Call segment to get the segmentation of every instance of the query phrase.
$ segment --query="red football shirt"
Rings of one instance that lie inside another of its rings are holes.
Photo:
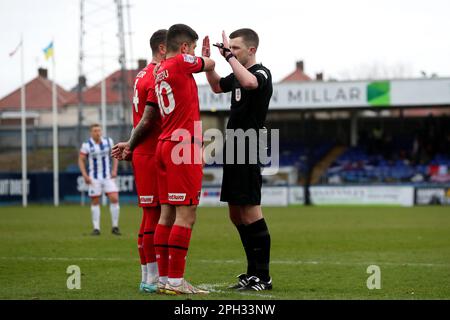
[[[154,86],[155,84],[153,72],[155,65],[151,63],[139,72],[135,79],[134,86],[134,93],[132,101],[133,117],[133,127],[136,127],[140,121],[142,117],[147,103],[148,97],[154,95]],[[133,153],[140,154],[154,154],[156,151],[156,147],[158,142],[158,138],[161,132],[161,120],[159,115],[155,122],[151,124],[153,128],[149,134],[144,139],[133,151]]]
[[[162,130],[159,140],[174,140],[178,141],[182,139],[172,139],[172,134],[178,129],[186,129],[194,138],[194,126],[196,121],[200,121],[200,116],[198,92],[197,86],[194,78],[192,74],[203,71],[204,66],[204,62],[202,58],[186,54],[179,54],[163,61],[160,66],[156,75],[156,80],[155,89],[153,97],[149,97],[149,102],[158,103],[162,120],[161,126]],[[197,129],[195,139],[202,142],[202,132]]]

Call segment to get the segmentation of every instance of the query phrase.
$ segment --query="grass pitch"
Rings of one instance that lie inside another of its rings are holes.
[[[313,207],[263,208],[272,237],[271,272],[275,289],[261,293],[236,293],[225,288],[234,281],[236,275],[244,271],[244,255],[237,232],[229,221],[226,208],[200,208],[191,241],[185,277],[194,284],[206,287],[212,291],[209,296],[170,296],[139,293],[140,271],[136,240],[142,212],[134,206],[121,206],[121,238],[110,234],[110,215],[107,207],[102,207],[102,236],[91,237],[90,207],[70,206],[31,206],[26,209],[18,207],[0,207],[0,299],[246,299],[450,299],[450,209],[443,207],[389,208],[383,207]],[[66,282],[69,275],[65,272],[70,264],[79,266],[82,274],[80,290],[67,290]],[[369,290],[366,285],[369,275],[366,270],[370,264],[381,268],[381,289]]]

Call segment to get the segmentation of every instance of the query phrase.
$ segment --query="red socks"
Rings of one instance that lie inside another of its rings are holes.
[[[168,278],[183,278],[186,264],[186,258],[191,237],[192,229],[187,228],[176,225],[169,227],[164,225],[158,224],[155,231],[154,244],[158,266],[159,276],[161,277],[168,276]]]
[[[166,226],[161,224],[157,224],[155,231],[154,238],[154,247],[156,255],[156,259],[158,266],[159,277],[167,277],[168,273],[169,257],[168,242],[169,236],[171,232],[172,226]]]
[[[146,263],[152,263],[156,262],[156,258],[154,246],[154,235],[156,227],[160,217],[160,207],[144,207],[143,209],[145,218],[145,222],[143,232],[143,248],[146,259]]]
[[[138,236],[138,248],[140,260],[141,265],[146,265],[146,258],[143,246],[143,238],[144,228],[146,219],[146,215],[144,212],[143,215],[142,220]]]
[[[168,239],[169,255],[169,263],[168,278],[183,278],[185,269],[186,259],[187,254],[192,231],[192,229],[187,228],[176,225],[173,225],[170,235]]]

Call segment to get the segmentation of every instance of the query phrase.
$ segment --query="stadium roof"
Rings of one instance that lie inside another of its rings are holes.
[[[47,77],[47,70],[40,68],[38,71],[38,76],[25,84],[25,98],[27,110],[50,110],[52,107],[52,82]],[[0,110],[5,111],[15,111],[20,110],[21,102],[21,89],[20,87],[0,100]],[[72,99],[74,94],[66,90],[57,84],[57,102],[58,108],[65,106],[70,99]]]

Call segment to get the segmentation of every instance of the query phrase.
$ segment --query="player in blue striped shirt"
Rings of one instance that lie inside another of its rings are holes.
[[[91,136],[88,141],[83,143],[81,147],[78,161],[81,172],[86,183],[89,187],[89,196],[91,199],[91,205],[92,221],[94,229],[92,235],[100,235],[100,198],[103,192],[107,195],[110,201],[110,209],[112,220],[112,233],[116,235],[120,235],[119,226],[119,215],[120,211],[118,195],[118,188],[115,179],[117,177],[118,159],[111,159],[111,149],[113,145],[112,139],[107,137],[102,137],[102,130],[100,124],[93,124],[90,128],[90,132]],[[86,169],[86,159],[88,163],[88,172]]]

